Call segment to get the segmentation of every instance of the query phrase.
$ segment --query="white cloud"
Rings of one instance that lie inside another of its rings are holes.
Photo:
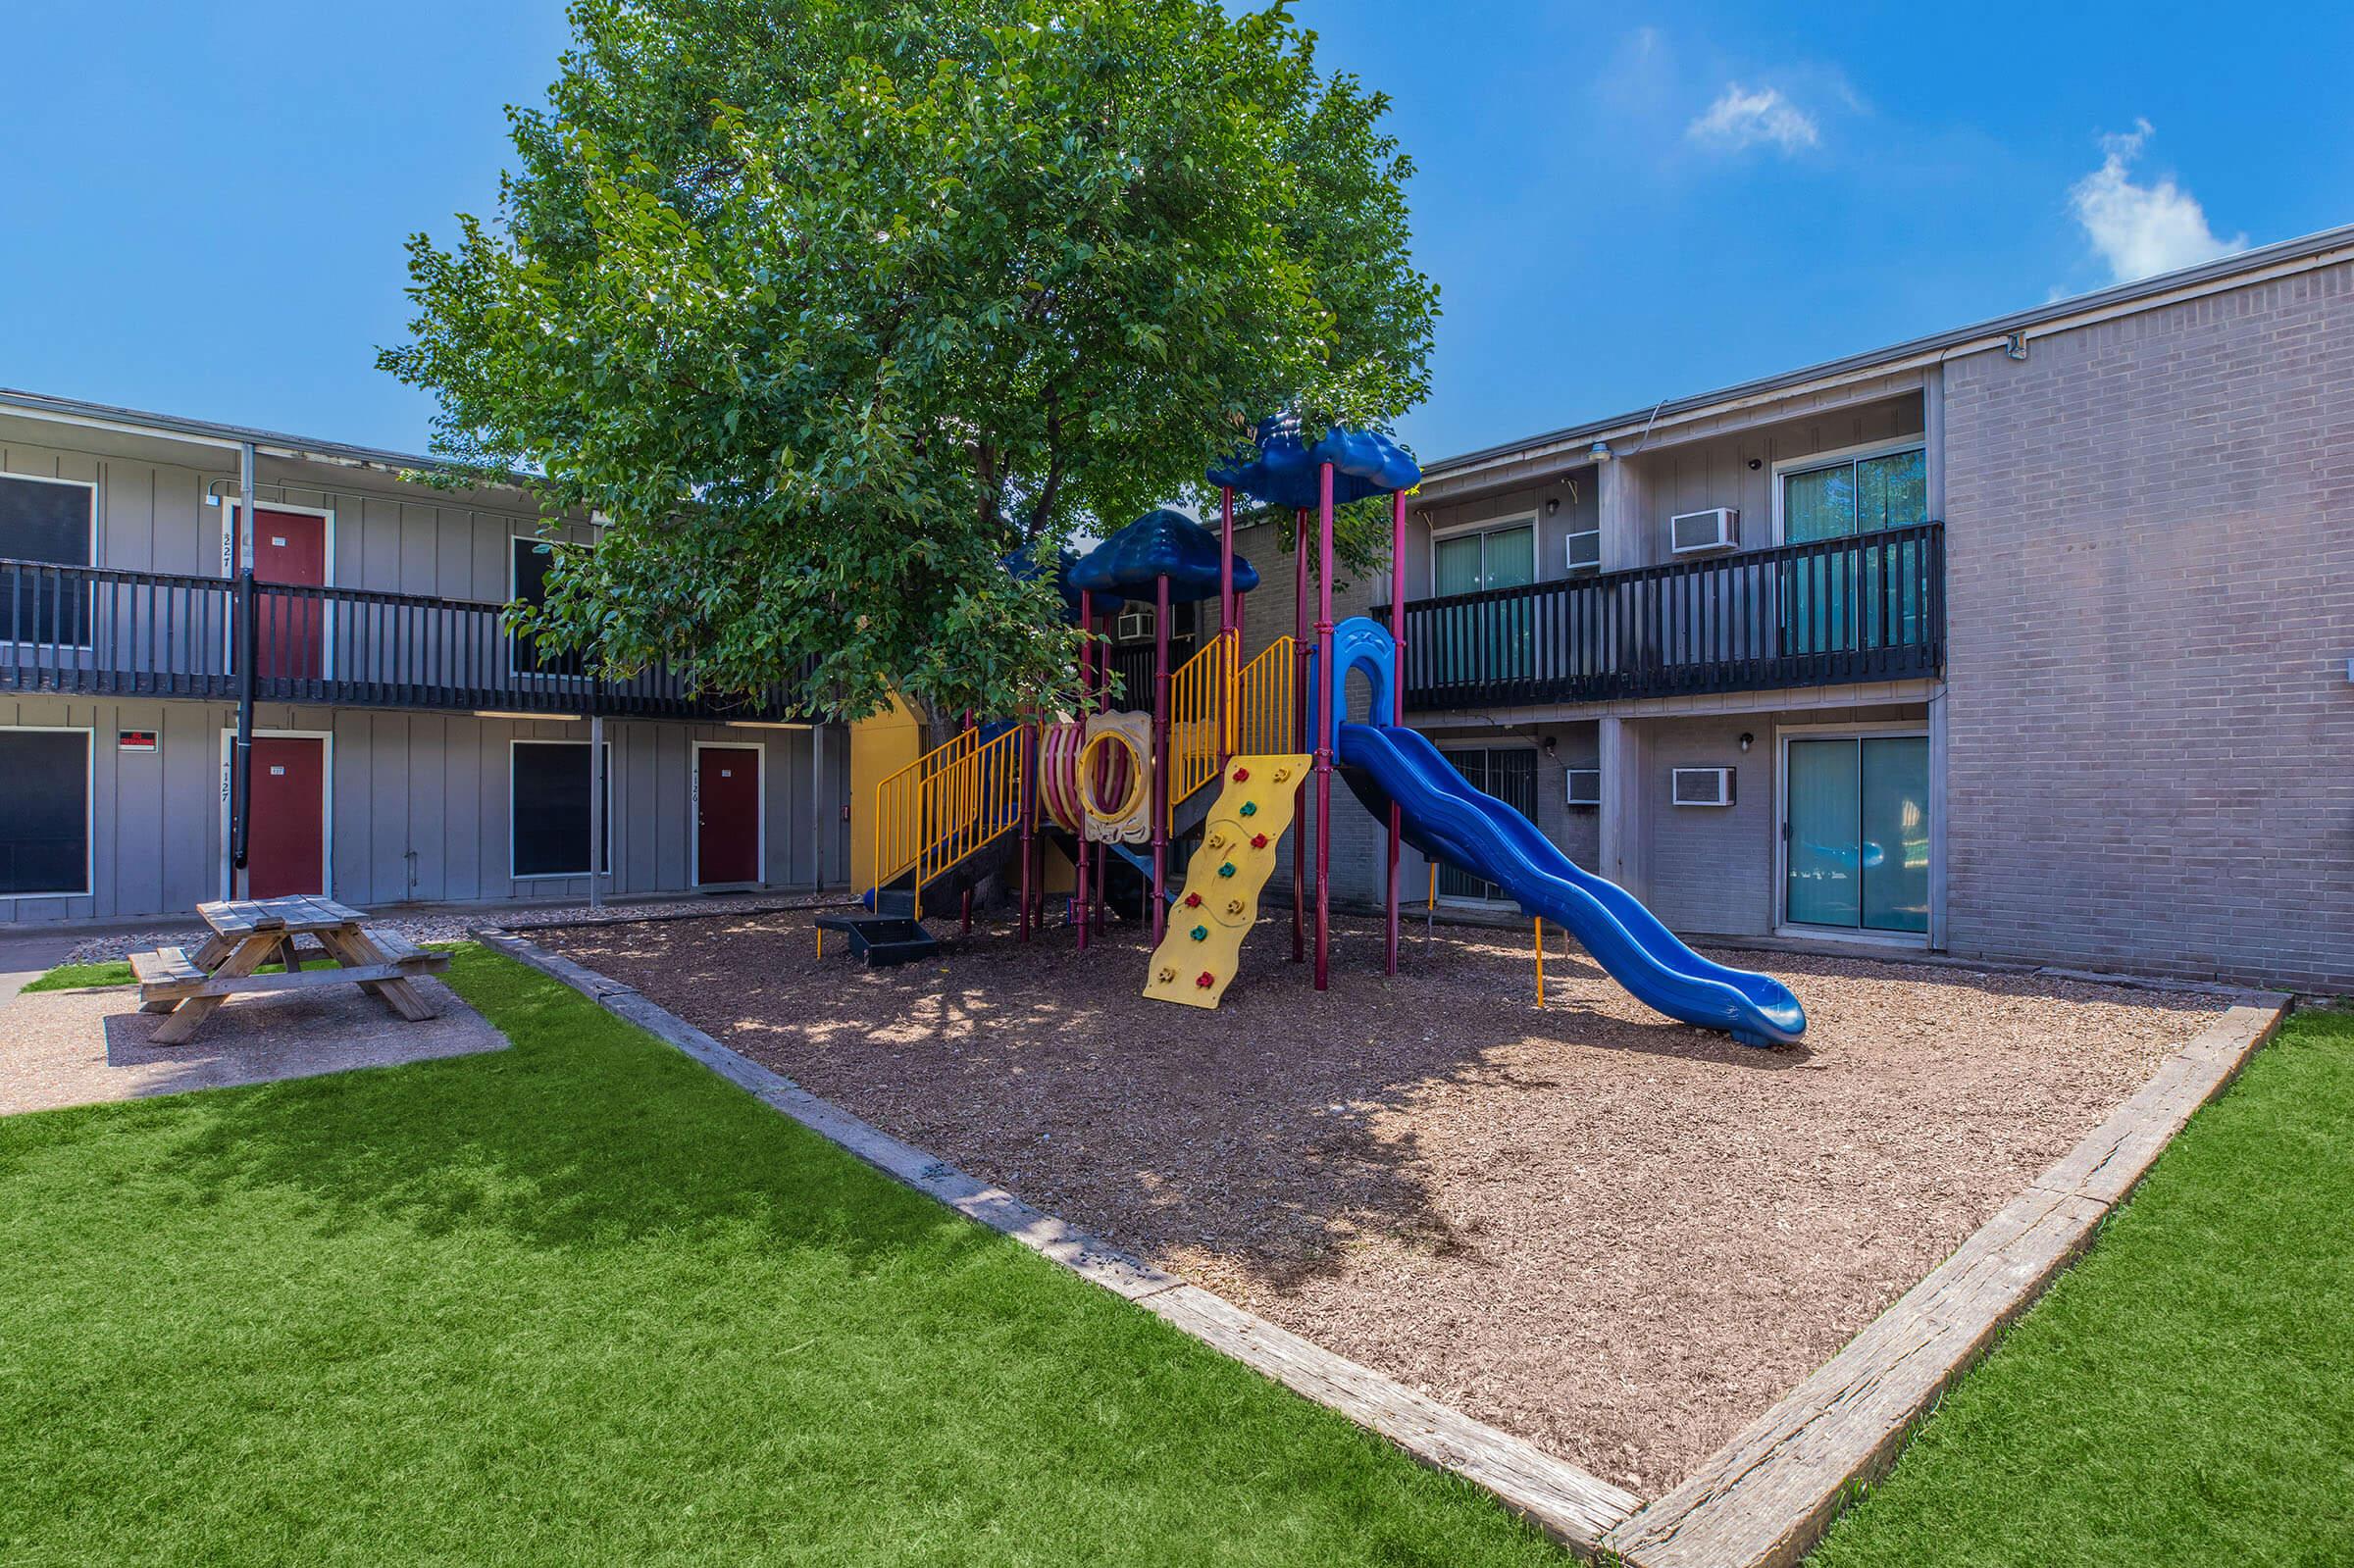
[[[2167,175],[2152,184],[2135,183],[2129,173],[2154,128],[2146,119],[2137,119],[2132,132],[2103,136],[2104,163],[2070,188],[2071,210],[2119,283],[2192,265],[2248,247],[2245,233],[2225,240],[2213,233],[2200,203]]]
[[[1714,103],[1687,127],[1686,136],[1695,142],[1728,150],[1740,150],[1762,142],[1772,144],[1785,155],[1817,145],[1820,138],[1816,121],[1772,87],[1752,90],[1730,81]]]

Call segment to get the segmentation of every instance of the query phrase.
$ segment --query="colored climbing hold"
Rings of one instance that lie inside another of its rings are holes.
[[[1217,875],[1222,878],[1233,878],[1237,873],[1237,869],[1231,861],[1220,865]]]
[[[1254,801],[1248,801],[1242,805],[1240,814],[1246,818],[1256,815],[1258,805]]]
[[[1225,912],[1231,917],[1240,917],[1245,911],[1245,901],[1239,898],[1230,899]]]
[[[1203,901],[1200,893],[1188,893],[1183,900],[1186,908],[1200,908]]]
[[[1156,980],[1161,984],[1172,984],[1177,977],[1177,972],[1173,966],[1164,966],[1157,971]]]
[[[1267,847],[1268,837],[1264,833],[1253,835],[1252,846],[1255,849],[1263,849]]]
[[[1247,783],[1250,777],[1249,769],[1243,767],[1237,767],[1234,771],[1232,777],[1233,782],[1237,784]]]
[[[1203,971],[1197,979],[1196,984],[1198,987],[1206,989],[1212,987],[1215,983],[1215,975],[1209,971]]]
[[[1193,939],[1199,942],[1206,939],[1209,934],[1208,928],[1204,926],[1198,926],[1193,928],[1190,934]]]
[[[1286,768],[1278,768],[1273,775],[1273,782],[1279,784],[1287,780],[1290,776],[1290,770]]]

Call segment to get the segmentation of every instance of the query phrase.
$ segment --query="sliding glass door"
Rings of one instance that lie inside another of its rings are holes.
[[[1440,597],[1526,585],[1537,580],[1535,519],[1529,518],[1440,535],[1432,542],[1432,593]],[[1508,600],[1478,606],[1465,626],[1440,644],[1437,667],[1443,682],[1525,679],[1531,672],[1533,638],[1527,602]]]
[[[1902,934],[1928,932],[1928,743],[1925,734],[1789,738],[1785,754],[1785,918],[1790,924]]]
[[[1918,543],[1866,543],[1851,556],[1835,555],[1784,564],[1780,598],[1784,651],[1794,653],[1826,652],[1910,644],[1919,637]],[[1928,520],[1925,449],[1916,447],[1781,472],[1781,542],[1792,544],[1868,536]],[[1901,598],[1893,607],[1883,602],[1892,588]]]

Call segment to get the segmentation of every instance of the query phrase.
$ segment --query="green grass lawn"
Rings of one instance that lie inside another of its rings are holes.
[[[1468,1485],[1441,1476],[1010,1242],[899,1188],[569,990],[491,953],[465,948],[447,978],[515,1041],[498,1054],[0,1121],[0,1563],[320,1563],[1464,1564],[1560,1562],[1560,1552]]]
[[[135,977],[127,959],[90,964],[62,965],[47,972],[21,988],[26,992],[112,986],[133,984]],[[334,959],[311,958],[303,961],[300,967],[305,971],[336,967]],[[273,963],[262,966],[256,973],[268,974],[282,973],[283,965]]]
[[[1925,1423],[1890,1477],[1834,1527],[1810,1568],[2168,1564],[2354,1564],[2354,1012],[2297,1014],[2233,1087],[2192,1121],[2097,1243]]]

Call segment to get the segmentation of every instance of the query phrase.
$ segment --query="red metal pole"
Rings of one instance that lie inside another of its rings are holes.
[[[1097,931],[1101,932],[1106,925],[1107,869],[1105,844],[1100,841],[1093,846],[1095,897],[1092,914]],[[1109,713],[1108,646],[1099,650],[1097,688],[1098,713]],[[1104,618],[1107,623],[1114,621],[1113,613],[1107,612]]]
[[[1319,471],[1318,602],[1316,678],[1324,688],[1318,695],[1316,747],[1315,989],[1324,990],[1328,985],[1330,804],[1334,739],[1339,720],[1333,695],[1334,624],[1332,618],[1332,588],[1334,515],[1334,466],[1326,461]]]
[[[1229,485],[1221,487],[1221,579],[1219,634],[1221,642],[1227,644],[1223,655],[1229,676],[1239,668],[1240,637],[1236,628],[1237,605],[1234,584],[1234,536],[1233,488]],[[1220,765],[1222,770],[1230,758],[1226,740],[1227,730],[1233,718],[1228,709],[1235,692],[1230,679],[1218,692],[1218,729]]]
[[[1307,640],[1308,632],[1306,510],[1301,507],[1295,510],[1295,726],[1300,747],[1307,746],[1306,703]],[[1305,961],[1305,865],[1306,778],[1303,777],[1296,788],[1293,845],[1293,963]]]
[[[1089,943],[1089,859],[1085,830],[1087,820],[1083,809],[1076,825],[1074,912],[1078,924],[1077,949],[1083,953]],[[1079,619],[1084,640],[1080,651],[1081,722],[1085,719],[1085,701],[1094,684],[1096,661],[1093,621],[1092,592],[1082,589],[1080,596]],[[1086,782],[1074,772],[1074,782],[1083,793]]]
[[[1154,674],[1152,700],[1152,781],[1151,801],[1152,889],[1151,932],[1156,946],[1164,934],[1166,912],[1165,891],[1167,872],[1170,743],[1169,732],[1171,585],[1168,575],[1156,577]]]
[[[1020,814],[1020,842],[1018,852],[1020,866],[1019,908],[1017,924],[1019,941],[1030,941],[1032,924],[1034,828],[1038,782],[1035,771],[1036,728],[1026,715],[1021,724],[1020,753],[1016,765],[1019,770],[1017,808]]]
[[[1393,635],[1393,677],[1390,695],[1392,708],[1386,722],[1395,725],[1404,724],[1400,690],[1405,667],[1403,610],[1405,582],[1404,552],[1406,518],[1406,498],[1403,490],[1393,492],[1393,545],[1391,575],[1391,628]],[[1395,975],[1398,969],[1400,910],[1399,867],[1402,835],[1402,809],[1395,800],[1391,801],[1387,854],[1385,943],[1385,973]],[[1377,713],[1371,716],[1376,723],[1383,722],[1383,716]]]

